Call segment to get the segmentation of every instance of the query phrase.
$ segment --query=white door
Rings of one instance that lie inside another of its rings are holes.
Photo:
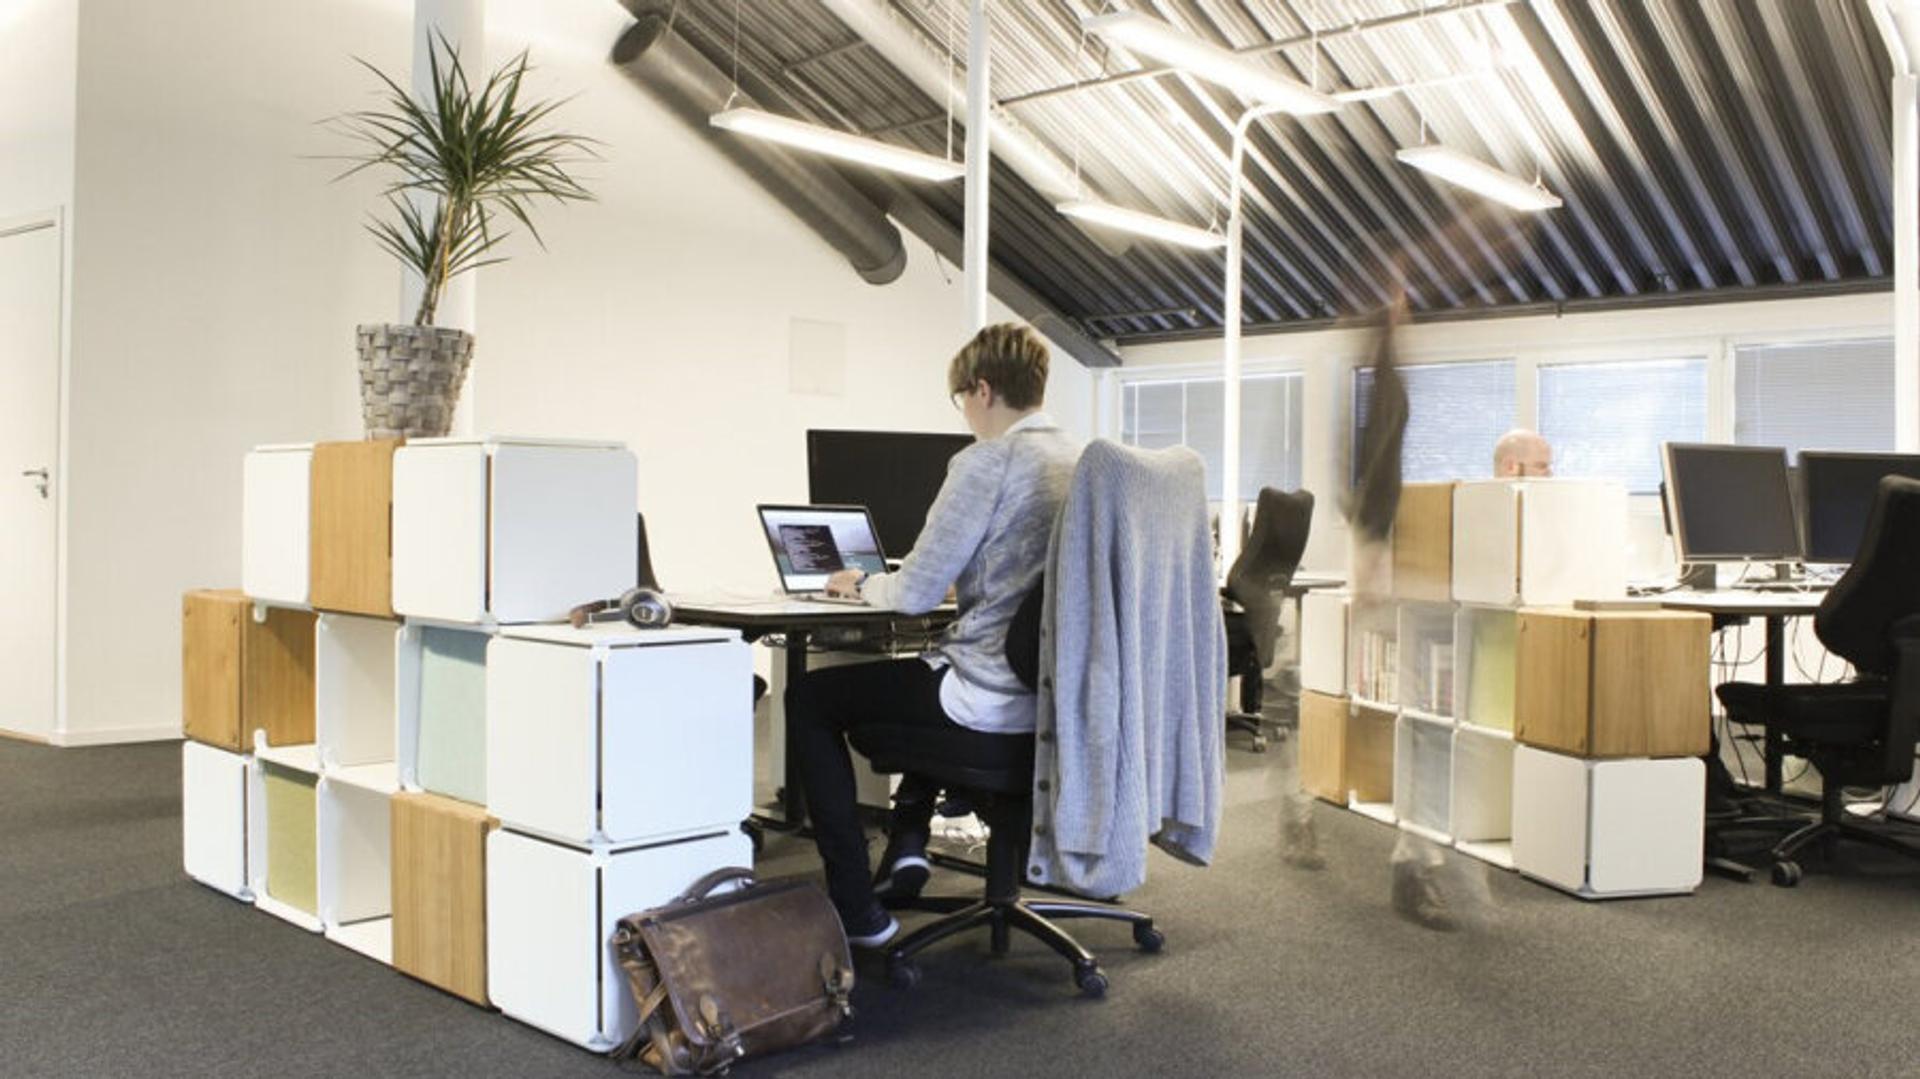
[[[52,733],[55,721],[56,509],[54,469],[57,447],[61,281],[61,231],[49,221],[0,233],[0,658],[0,730],[43,739]]]

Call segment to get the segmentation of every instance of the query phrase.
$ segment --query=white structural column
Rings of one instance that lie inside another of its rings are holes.
[[[986,0],[969,0],[970,21],[967,72],[967,109],[965,198],[963,252],[963,277],[967,332],[970,336],[985,326],[987,321],[990,155],[990,123],[983,120],[991,115],[989,41],[990,31],[986,11]]]
[[[411,83],[416,98],[430,100],[432,89],[430,50],[443,38],[458,51],[462,66],[470,81],[482,81],[485,74],[485,0],[415,0]],[[442,292],[435,319],[437,325],[477,332],[476,274],[470,272],[450,280]],[[482,348],[476,347],[475,364],[470,368],[453,416],[452,433],[469,435],[473,429],[476,371],[484,362]],[[425,284],[417,273],[403,269],[399,321],[412,322]]]
[[[1892,81],[1893,218],[1895,243],[1894,274],[1895,410],[1896,450],[1906,453],[1920,452],[1920,231],[1920,141],[1920,79],[1911,73],[1896,73]]]
[[[1219,534],[1222,574],[1230,569],[1239,552],[1240,483],[1242,338],[1243,238],[1244,218],[1242,206],[1243,168],[1247,138],[1253,121],[1284,110],[1277,106],[1267,105],[1253,107],[1243,114],[1236,125],[1231,156],[1225,280],[1223,387],[1224,391],[1222,486]]]

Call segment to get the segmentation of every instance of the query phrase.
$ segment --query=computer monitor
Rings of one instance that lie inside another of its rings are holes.
[[[816,504],[860,505],[870,509],[882,547],[894,557],[904,556],[914,545],[933,501],[945,479],[950,458],[975,441],[971,435],[932,433],[833,430],[808,430],[807,437],[809,501]]]
[[[1789,483],[1785,448],[1702,444],[1668,443],[1663,446],[1667,502],[1682,563],[1729,561],[1799,561],[1802,550]]]
[[[1861,543],[1880,479],[1888,474],[1920,479],[1920,455],[1911,454],[1805,451],[1799,455],[1805,495],[1805,533],[1807,562],[1851,563]]]

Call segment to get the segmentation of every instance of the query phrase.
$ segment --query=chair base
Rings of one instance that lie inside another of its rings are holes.
[[[1771,849],[1772,864],[1771,879],[1777,886],[1790,887],[1798,884],[1802,877],[1802,870],[1797,857],[1808,847],[1819,844],[1824,852],[1830,852],[1842,840],[1876,847],[1920,861],[1920,846],[1892,833],[1867,827],[1853,821],[1828,818],[1812,822],[1791,833]]]
[[[1095,957],[1072,936],[1053,922],[1068,919],[1096,919],[1131,923],[1134,941],[1144,952],[1158,952],[1164,944],[1164,935],[1154,928],[1151,916],[1119,908],[1070,900],[1036,899],[979,899],[933,896],[889,901],[888,909],[926,911],[943,915],[894,943],[887,951],[888,980],[899,989],[913,988],[921,977],[914,955],[951,936],[983,926],[989,928],[992,954],[1001,957],[1008,952],[1015,929],[1046,944],[1071,964],[1075,985],[1086,997],[1103,997],[1109,984]]]
[[[1250,734],[1250,748],[1257,753],[1265,753],[1269,747],[1268,726],[1263,716],[1256,714],[1230,712],[1225,716],[1226,728],[1229,734],[1237,731]],[[1274,737],[1283,738],[1285,733],[1283,728],[1275,728]]]

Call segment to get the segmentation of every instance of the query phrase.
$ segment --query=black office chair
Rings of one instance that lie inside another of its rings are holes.
[[[1771,849],[1773,883],[1791,887],[1802,878],[1796,855],[1817,841],[1827,851],[1842,839],[1869,844],[1920,859],[1920,833],[1873,828],[1844,810],[1843,788],[1848,785],[1878,786],[1906,781],[1914,773],[1916,741],[1920,739],[1920,481],[1890,476],[1881,480],[1858,555],[1815,613],[1815,634],[1830,651],[1852,663],[1859,678],[1851,683],[1772,686],[1732,682],[1718,687],[1719,698],[1735,721],[1766,725],[1784,737],[1786,751],[1807,758],[1822,778],[1821,818],[1793,832]]]
[[[930,731],[926,728],[877,725],[851,729],[848,740],[868,757],[875,771],[885,773],[911,772],[930,777],[950,792],[963,792],[989,829],[986,884],[983,897],[924,896],[888,901],[890,909],[926,911],[943,915],[899,940],[888,949],[888,978],[898,987],[909,988],[918,983],[921,972],[912,957],[939,941],[982,925],[990,928],[992,954],[1003,955],[1009,950],[1011,930],[1019,930],[1044,942],[1072,964],[1075,984],[1086,996],[1101,997],[1109,985],[1094,956],[1053,921],[1060,919],[1089,918],[1131,922],[1134,941],[1144,950],[1157,953],[1165,939],[1147,915],[1097,903],[1060,899],[1026,899],[1021,896],[1032,829],[1035,737],[1032,733],[984,738],[972,732]],[[1039,628],[1044,593],[1038,588],[1022,602],[1008,633],[1007,659],[1016,674],[1030,690],[1038,684]]]
[[[1263,716],[1264,675],[1273,662],[1281,632],[1280,622],[1287,591],[1304,551],[1312,524],[1313,494],[1305,491],[1283,492],[1275,488],[1264,488],[1259,492],[1254,518],[1246,543],[1229,571],[1223,594],[1227,634],[1229,675],[1240,677],[1240,710],[1225,716],[1228,731],[1246,731],[1251,737],[1253,750],[1263,753],[1267,747],[1267,726]]]

